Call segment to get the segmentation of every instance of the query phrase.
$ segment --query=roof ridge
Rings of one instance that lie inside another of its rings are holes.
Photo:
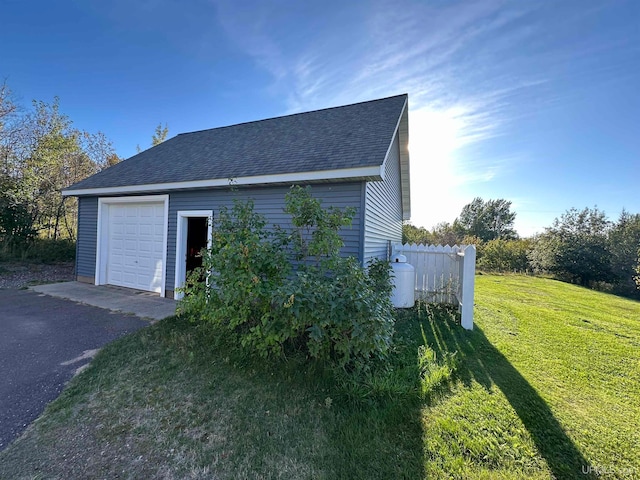
[[[188,132],[179,133],[176,137],[215,130],[236,127],[243,125],[253,124],[273,120],[319,112],[338,109],[346,108],[358,105],[382,101],[400,97],[408,97],[407,92],[402,94],[394,95],[387,97],[380,98],[338,106],[330,107],[284,115],[276,116],[263,119],[244,122],[205,129]]]

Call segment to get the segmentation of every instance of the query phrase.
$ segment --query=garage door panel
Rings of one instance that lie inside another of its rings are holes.
[[[154,229],[152,224],[141,224],[139,227],[139,232],[141,236],[146,236],[148,237],[153,236]]]
[[[137,240],[126,238],[124,242],[124,249],[123,247],[124,252],[131,252],[134,256],[137,255],[138,245],[138,244]]]
[[[164,208],[163,202],[146,204],[123,205],[115,204],[109,206],[108,233],[109,237],[107,259],[107,283],[133,288],[151,291],[160,292],[164,270],[163,262],[165,225]]]
[[[155,207],[151,206],[144,206],[139,208],[139,213],[140,217],[145,218],[155,217],[155,212],[156,211]]]
[[[155,262],[150,258],[139,257],[138,263],[138,267],[139,269],[143,269],[146,271],[151,270],[154,268]]]
[[[153,250],[155,254],[162,254],[164,245],[163,242],[154,242],[154,250]]]
[[[154,235],[153,235],[149,233],[139,233],[139,243],[142,244],[152,244],[155,240]]]
[[[125,252],[123,265],[126,267],[130,267],[135,268],[138,262],[138,257],[137,255],[133,255],[130,253],[126,253]]]
[[[125,286],[127,286],[130,284],[135,284],[140,283],[145,279],[138,279],[137,273],[133,272],[124,272],[122,276],[122,281]]]

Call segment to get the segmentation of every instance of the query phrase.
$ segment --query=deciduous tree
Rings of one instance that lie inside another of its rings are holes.
[[[637,258],[635,270],[635,274],[634,278],[636,285],[637,288],[640,292],[640,249],[639,247],[637,254]]]
[[[168,135],[169,130],[167,124],[163,127],[161,122],[156,127],[151,140],[151,147],[156,146],[165,141]],[[143,149],[137,143],[136,148],[137,153],[141,153]]]
[[[484,201],[481,197],[476,197],[472,202],[464,206],[460,215],[454,222],[453,228],[459,236],[469,235],[478,237],[484,241],[489,241],[495,239],[513,239],[518,237],[514,229],[514,224],[516,213],[511,211],[511,202],[504,199],[500,199]]]
[[[403,225],[403,243],[419,244],[448,245],[452,246],[456,244],[464,243],[464,235],[454,229],[453,225],[447,222],[440,222],[430,230],[423,227],[417,227],[408,223]]]
[[[538,271],[545,271],[556,275],[561,278],[587,286],[599,281],[612,282],[615,278],[611,269],[611,255],[608,246],[608,235],[611,225],[604,212],[595,207],[581,210],[573,208],[567,211],[559,218],[555,219],[552,226],[547,228],[543,234],[538,238],[530,255],[532,266]]]
[[[620,293],[626,295],[637,295],[638,293],[636,289],[637,285],[634,280],[635,270],[638,263],[638,250],[640,247],[640,214],[631,214],[624,209],[617,222],[614,224],[609,233],[609,250],[611,254],[611,265],[612,271],[617,279],[617,286],[616,290]]]
[[[60,112],[58,97],[51,103],[33,100],[32,110],[25,112],[16,104],[7,86],[3,83],[0,87],[0,203],[2,207],[0,222],[0,240],[4,246],[22,244],[37,234],[55,239],[62,236],[74,239],[77,208],[75,199],[64,199],[61,195],[61,190],[118,161],[111,142],[100,132],[93,134],[75,129],[69,117]]]
[[[531,245],[531,240],[527,239],[507,240],[499,239],[495,239],[488,242],[483,246],[481,255],[478,260],[478,267],[482,269],[497,271],[524,271],[529,268],[528,255]]]
[[[156,146],[165,141],[168,135],[168,127],[166,123],[164,127],[163,128],[161,123],[156,126],[155,132],[152,137],[152,146]]]

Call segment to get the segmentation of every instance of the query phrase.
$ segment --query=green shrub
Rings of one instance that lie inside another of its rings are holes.
[[[55,240],[51,239],[36,238],[16,244],[0,242],[0,259],[12,261],[26,261],[48,263],[71,262],[75,260],[76,244],[74,241],[67,239],[59,239]]]
[[[478,267],[484,270],[504,272],[505,271],[524,271],[532,268],[529,263],[528,256],[528,252],[532,249],[531,241],[526,239],[509,240],[499,239],[494,239],[483,245],[482,251],[482,255],[478,257]]]
[[[76,242],[69,239],[44,239],[38,238],[29,244],[23,256],[27,259],[40,261],[46,263],[69,262],[75,260],[76,250]]]
[[[0,245],[5,254],[22,250],[36,237],[36,232],[33,226],[33,220],[30,215],[26,206],[13,200],[10,195],[3,192],[0,195]]]
[[[185,296],[180,303],[180,310],[200,317],[222,327],[232,335],[237,335],[242,345],[264,355],[278,351],[287,339],[273,306],[273,293],[282,286],[290,272],[290,268],[282,236],[267,229],[264,217],[254,212],[254,205],[251,201],[244,203],[235,200],[233,209],[221,208],[212,232],[211,248],[203,251],[203,268],[191,272],[184,290]]]
[[[235,202],[232,210],[222,209],[214,224],[211,249],[203,252],[203,268],[191,274],[184,289],[185,296],[179,305],[180,311],[213,323],[235,338],[243,348],[266,357],[302,349],[308,356],[351,371],[364,371],[371,360],[384,358],[390,346],[394,328],[393,309],[390,300],[391,286],[388,262],[374,261],[365,269],[352,257],[340,257],[343,242],[339,234],[340,228],[349,226],[355,213],[352,209],[322,208],[320,201],[313,198],[309,188],[292,187],[286,197],[285,212],[291,215],[292,230],[286,232],[277,228],[268,228],[265,218],[255,212],[252,202]]]
[[[370,358],[383,358],[391,343],[394,321],[390,299],[389,267],[387,262],[375,260],[370,263],[369,270],[363,269],[354,257],[332,259],[330,266],[304,266],[278,291],[280,317],[285,318],[299,332],[305,332],[307,350],[311,357],[322,360],[328,360],[341,367],[365,368]]]

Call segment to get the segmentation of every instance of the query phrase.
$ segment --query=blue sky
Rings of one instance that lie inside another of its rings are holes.
[[[452,221],[475,196],[510,199],[517,214],[516,227],[522,236],[542,230],[569,207],[599,206],[614,220],[623,208],[640,213],[640,4],[637,0],[513,1],[272,1],[268,2],[143,0],[24,1],[7,0],[2,7],[0,74],[25,105],[32,99],[49,101],[59,95],[62,109],[79,129],[104,132],[122,157],[134,155],[137,143],[146,148],[159,121],[169,125],[170,135],[404,93],[410,97],[410,136],[413,224],[429,227],[440,221]]]

